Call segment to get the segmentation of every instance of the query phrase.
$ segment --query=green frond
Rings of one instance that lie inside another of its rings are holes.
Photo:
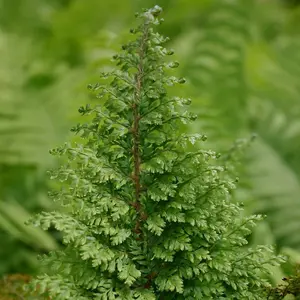
[[[193,130],[203,129],[212,137],[218,140],[219,148],[224,149],[234,139],[256,132],[259,138],[250,145],[254,153],[244,161],[248,166],[239,166],[239,169],[247,174],[248,182],[244,182],[248,194],[252,189],[253,200],[246,200],[250,211],[268,214],[267,221],[278,245],[299,248],[298,234],[299,226],[299,178],[299,159],[296,154],[299,148],[299,83],[296,78],[299,78],[299,45],[297,38],[278,33],[270,40],[266,40],[264,28],[270,26],[271,22],[283,24],[283,12],[278,12],[275,18],[268,9],[276,11],[280,8],[269,5],[267,10],[251,1],[242,2],[232,1],[221,1],[208,13],[207,20],[201,28],[195,29],[191,37],[179,37],[177,44],[182,44],[187,38],[189,47],[182,50],[184,72],[191,84],[191,89],[197,96],[193,107],[199,114],[198,120],[193,126]],[[269,16],[265,16],[267,11]]]
[[[52,198],[66,208],[66,212],[41,212],[29,222],[46,230],[53,227],[62,233],[65,250],[51,254],[43,260],[48,266],[46,275],[40,276],[34,284],[40,286],[40,291],[59,299],[154,299],[158,298],[171,299],[200,299],[222,297],[229,299],[261,299],[268,284],[260,278],[260,273],[268,274],[268,266],[276,265],[282,260],[273,256],[271,250],[264,246],[245,250],[248,236],[261,216],[241,217],[241,208],[230,200],[236,182],[225,175],[225,168],[218,165],[218,155],[212,150],[200,150],[196,147],[207,139],[203,134],[178,134],[181,123],[188,124],[196,119],[195,115],[179,108],[190,105],[191,100],[168,96],[168,87],[184,84],[186,80],[181,77],[169,76],[168,69],[176,68],[178,63],[165,60],[174,53],[163,46],[169,40],[155,32],[154,27],[162,22],[158,17],[162,11],[159,6],[138,14],[139,26],[130,32],[137,38],[122,46],[122,52],[113,56],[119,71],[102,72],[100,84],[89,85],[89,89],[105,102],[101,105],[88,105],[79,107],[79,111],[88,121],[71,129],[79,136],[78,143],[69,143],[51,150],[51,154],[65,158],[65,165],[51,172],[51,178],[61,182],[61,191],[51,193]],[[187,151],[187,145],[191,146],[192,151]]]

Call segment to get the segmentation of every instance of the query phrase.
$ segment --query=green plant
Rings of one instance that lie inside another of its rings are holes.
[[[36,256],[39,253],[57,249],[59,244],[51,233],[37,228],[25,226],[24,222],[29,219],[31,215],[43,210],[54,209],[52,201],[47,197],[48,181],[45,171],[58,163],[54,158],[48,155],[48,150],[52,145],[63,142],[69,131],[70,123],[74,122],[74,116],[68,113],[85,101],[86,92],[82,74],[87,73],[82,69],[76,69],[66,68],[63,63],[53,57],[50,61],[46,58],[42,46],[45,42],[46,37],[36,39],[32,36],[24,35],[20,36],[16,33],[0,31],[0,56],[5,58],[2,63],[2,70],[0,74],[0,85],[2,92],[0,103],[2,110],[0,114],[0,237],[1,241],[0,254],[0,276],[7,274],[19,273],[34,274],[38,267]],[[104,49],[109,38],[104,30],[97,34],[97,47]],[[97,62],[103,67],[110,59],[111,55],[100,53],[101,60],[96,56]],[[85,51],[89,60],[88,65],[96,66],[90,54],[95,45],[87,45]],[[32,6],[30,1],[24,5]],[[53,48],[51,52],[54,57],[55,52]],[[72,82],[73,89],[68,88]],[[11,5],[19,6],[18,2]]]
[[[79,112],[87,118],[87,122],[71,129],[81,137],[80,143],[68,143],[51,151],[51,154],[68,157],[68,163],[51,173],[51,177],[61,181],[61,190],[50,193],[68,212],[43,212],[32,219],[31,223],[46,230],[52,226],[63,233],[63,240],[66,245],[65,249],[51,253],[42,260],[47,268],[47,274],[39,276],[34,282],[41,292],[46,292],[55,299],[249,299],[263,299],[268,283],[260,277],[267,273],[269,265],[277,264],[279,260],[272,255],[269,248],[264,246],[253,249],[243,248],[247,243],[246,237],[261,216],[241,217],[241,207],[231,202],[231,192],[235,186],[235,180],[229,180],[222,167],[217,165],[219,156],[213,151],[200,149],[194,145],[207,139],[203,134],[179,134],[177,129],[180,122],[187,123],[195,119],[194,115],[179,108],[191,104],[189,99],[168,96],[168,86],[185,83],[185,79],[167,75],[167,70],[178,67],[178,62],[167,62],[164,56],[173,55],[173,50],[167,50],[162,45],[168,40],[155,32],[153,26],[161,23],[161,7],[155,7],[137,15],[142,21],[139,27],[130,31],[138,37],[122,47],[124,52],[114,57],[120,70],[102,74],[102,79],[113,78],[109,84],[89,85],[90,89],[97,92],[97,97],[106,99],[104,105],[80,107]],[[192,144],[193,150],[188,152],[188,144]]]
[[[267,214],[264,226],[269,228],[269,239],[262,235],[264,240],[273,240],[279,252],[284,246],[300,250],[300,214],[299,197],[300,179],[299,175],[300,165],[299,155],[296,155],[300,140],[299,111],[299,51],[298,25],[293,26],[293,35],[288,30],[291,20],[290,14],[279,3],[249,0],[239,1],[214,1],[202,24],[189,35],[181,35],[176,44],[186,46],[180,47],[183,67],[181,70],[192,84],[189,93],[194,96],[193,108],[201,117],[193,124],[193,128],[203,128],[218,151],[222,151],[236,139],[256,132],[258,136],[247,156],[247,160],[243,160],[239,172],[243,174],[243,184],[247,189],[244,194],[247,213]]]

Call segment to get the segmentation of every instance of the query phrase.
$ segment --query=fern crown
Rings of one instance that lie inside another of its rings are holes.
[[[42,260],[47,267],[47,274],[39,276],[36,281],[41,293],[47,293],[55,299],[97,299],[101,300],[124,299],[154,300],[160,299],[262,299],[267,283],[259,277],[260,272],[266,273],[268,264],[276,264],[278,260],[270,254],[269,248],[243,249],[247,242],[246,238],[260,216],[240,217],[241,208],[230,201],[230,194],[235,184],[224,175],[224,169],[217,165],[217,153],[199,149],[206,136],[199,134],[179,134],[179,125],[195,120],[196,116],[182,109],[191,103],[190,99],[168,96],[168,87],[184,83],[186,79],[169,76],[167,70],[178,67],[178,62],[169,62],[164,58],[173,54],[173,50],[168,50],[163,45],[169,40],[153,30],[160,22],[161,7],[156,6],[137,15],[141,25],[130,31],[137,38],[123,46],[120,54],[114,56],[118,70],[101,74],[101,81],[110,80],[108,84],[100,83],[88,87],[105,101],[103,105],[80,107],[79,112],[88,118],[89,122],[75,126],[72,130],[81,137],[81,143],[70,143],[52,150],[52,154],[67,157],[67,163],[51,173],[52,178],[61,181],[61,189],[50,195],[64,207],[60,212],[44,212],[33,218],[32,223],[46,230],[51,226],[62,232],[65,249],[52,253]]]

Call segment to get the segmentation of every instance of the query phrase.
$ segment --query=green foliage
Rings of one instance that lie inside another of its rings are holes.
[[[202,26],[193,30],[190,35],[184,35],[176,41],[176,45],[188,45],[181,48],[184,66],[183,71],[192,86],[191,91],[197,98],[193,107],[200,116],[199,121],[193,125],[193,129],[202,128],[208,133],[212,142],[220,149],[228,148],[234,139],[249,135],[253,132],[257,132],[258,138],[252,145],[252,154],[248,155],[241,169],[248,182],[243,182],[248,189],[244,192],[248,212],[267,214],[266,225],[270,228],[269,232],[279,248],[288,246],[299,250],[300,242],[298,233],[300,228],[299,192],[300,184],[299,170],[300,162],[297,152],[299,148],[299,83],[296,79],[299,75],[299,36],[295,29],[289,28],[288,14],[282,7],[267,1],[264,5],[261,1],[244,0],[246,1],[216,1],[208,12]]]
[[[169,76],[169,70],[178,67],[178,61],[170,62],[166,57],[173,54],[173,50],[168,50],[163,45],[169,40],[154,31],[154,27],[163,21],[159,17],[162,8],[157,6],[137,15],[141,23],[131,34],[137,35],[136,39],[122,46],[123,52],[114,56],[118,70],[101,73],[101,83],[88,86],[105,104],[80,107],[79,112],[87,119],[86,123],[76,125],[72,129],[80,138],[77,143],[68,143],[51,151],[55,155],[66,158],[67,162],[60,168],[51,172],[51,178],[61,182],[61,188],[51,193],[51,197],[63,207],[63,211],[43,212],[32,219],[31,223],[45,230],[53,227],[62,233],[65,249],[51,253],[42,260],[48,273],[40,276],[33,282],[41,292],[45,292],[55,299],[258,299],[263,299],[268,283],[259,276],[268,273],[269,265],[275,265],[281,260],[274,257],[268,247],[245,248],[248,236],[261,216],[241,217],[242,209],[230,199],[235,186],[235,179],[231,181],[218,160],[219,155],[213,151],[200,148],[207,136],[200,134],[180,134],[178,130],[181,123],[188,124],[197,117],[183,108],[191,103],[190,99],[168,96],[169,87],[181,85],[186,79]]]
[[[58,163],[52,158],[48,156],[48,149],[54,144],[61,143],[65,138],[69,129],[70,119],[77,120],[69,112],[78,106],[85,97],[81,92],[81,86],[84,86],[82,74],[86,71],[66,67],[65,63],[57,60],[53,63],[55,55],[46,59],[45,41],[50,38],[46,35],[42,37],[34,35],[35,29],[39,30],[48,23],[38,18],[31,18],[32,26],[19,28],[16,26],[23,18],[10,23],[11,19],[0,19],[6,31],[0,31],[0,52],[3,59],[0,74],[0,81],[1,91],[0,104],[2,108],[0,115],[0,231],[1,245],[0,254],[1,258],[0,275],[22,272],[31,274],[35,272],[38,267],[35,253],[52,250],[58,247],[58,243],[52,233],[43,231],[39,228],[31,228],[24,225],[24,221],[29,219],[31,213],[55,207],[47,196],[48,184],[48,179],[45,175],[45,170]],[[38,10],[47,9],[48,4],[39,2],[33,4],[37,10],[31,8],[31,2],[26,1],[22,6],[14,1],[7,3],[0,0],[0,6],[3,5],[8,15],[10,11],[10,5],[19,7],[22,15],[28,15],[28,11],[34,14]],[[98,33],[97,46],[104,49],[110,38],[105,30]],[[109,55],[99,54],[97,58],[101,55],[101,64],[107,63]],[[91,44],[87,43],[86,50],[91,57]],[[94,60],[89,58],[89,63],[94,66]],[[22,30],[22,36],[18,36],[18,30]],[[74,88],[68,88],[72,84]]]
[[[206,132],[209,136],[208,142],[200,145],[202,149],[214,148],[223,153],[236,138],[251,136],[252,131],[257,132],[259,137],[251,146],[251,158],[238,164],[241,181],[234,197],[245,202],[245,214],[260,213],[269,215],[256,229],[250,244],[276,244],[279,249],[286,246],[299,250],[299,181],[300,162],[298,153],[300,137],[299,124],[299,27],[299,8],[288,9],[277,1],[171,0],[162,0],[158,2],[168,11],[168,22],[161,25],[161,31],[171,37],[175,44],[169,45],[177,49],[176,57],[181,63],[183,72],[190,84],[183,90],[181,86],[170,89],[170,95],[190,95],[194,99],[192,109],[201,116],[192,126],[192,130]],[[65,141],[70,122],[76,122],[75,108],[89,101],[86,96],[85,85],[96,80],[88,75],[98,68],[109,70],[111,54],[119,43],[116,33],[122,32],[127,26],[130,14],[141,7],[155,5],[152,0],[122,2],[118,0],[102,1],[91,0],[88,6],[80,0],[50,1],[38,0],[0,0],[0,42],[1,62],[0,81],[1,91],[0,102],[2,109],[0,116],[0,221],[1,257],[0,274],[20,272],[30,273],[36,271],[38,264],[35,258],[37,252],[53,249],[55,242],[48,232],[24,226],[23,221],[30,213],[50,208],[52,204],[47,197],[48,181],[44,173],[49,167],[56,166],[58,160],[47,155],[49,146]],[[276,280],[290,274],[278,269]],[[120,37],[121,42],[127,39],[127,33]],[[238,83],[230,86],[230,82]]]
[[[244,68],[246,52],[246,45],[250,35],[250,18],[252,10],[251,7],[252,1],[242,0],[244,1],[217,1],[213,3],[199,30],[195,29],[186,43],[190,49],[186,55],[182,72],[187,75],[192,84],[197,88],[196,95],[202,100],[204,108],[200,112],[200,116],[203,121],[205,127],[217,126],[217,129],[211,132],[212,136],[220,138],[236,137],[243,132],[245,126],[248,120],[247,116],[242,113],[245,109],[248,89],[244,74]],[[213,112],[213,117],[218,118],[223,121],[223,127],[220,129],[217,122],[210,124],[208,117]],[[231,121],[234,115],[234,122]]]
[[[1,60],[0,83],[1,89],[0,104],[2,108],[0,115],[0,218],[1,255],[0,275],[15,273],[35,273],[38,267],[35,254],[57,248],[56,236],[39,228],[31,228],[24,225],[30,214],[42,210],[53,209],[53,204],[47,196],[48,180],[45,171],[59,162],[48,155],[48,149],[53,145],[62,142],[67,136],[71,122],[76,121],[77,116],[71,112],[83,102],[88,101],[85,91],[85,79],[89,82],[92,78],[86,78],[85,74],[89,73],[82,61],[94,69],[99,66],[108,65],[113,47],[114,33],[106,28],[97,32],[97,39],[91,26],[92,20],[88,24],[90,11],[94,11],[98,29],[112,17],[105,12],[99,19],[99,11],[106,12],[110,7],[116,13],[113,7],[117,3],[93,1],[98,7],[80,5],[82,1],[70,1],[70,6],[60,1],[25,1],[13,0],[9,2],[0,0],[0,48]],[[121,21],[127,4],[118,5]],[[78,24],[83,31],[79,32],[72,24]],[[87,31],[94,34],[92,38],[85,35]],[[84,17],[80,18],[83,13],[85,7]],[[70,31],[74,28],[74,34]],[[84,28],[83,23],[88,29]]]

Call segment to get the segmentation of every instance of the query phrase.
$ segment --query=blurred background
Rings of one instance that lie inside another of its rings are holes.
[[[277,282],[284,276],[293,272],[294,266],[300,262],[300,0],[281,0],[110,0],[0,0],[0,269],[0,276],[19,273],[34,274],[38,272],[37,255],[61,247],[55,232],[44,232],[39,229],[25,226],[24,222],[33,214],[43,209],[55,209],[55,204],[48,199],[47,192],[50,186],[46,171],[60,164],[49,154],[49,150],[67,140],[70,135],[70,128],[79,121],[78,107],[91,101],[86,89],[87,84],[97,82],[100,71],[112,67],[111,57],[129,37],[128,32],[134,22],[134,12],[159,4],[163,8],[166,21],[160,28],[161,32],[171,38],[168,46],[174,48],[180,67],[177,72],[187,78],[188,84],[179,92],[193,99],[192,109],[199,115],[199,120],[189,129],[209,135],[206,147],[225,153],[229,158],[235,151],[235,164],[240,180],[240,187],[234,197],[245,204],[245,214],[260,213],[266,214],[267,218],[259,224],[250,240],[250,244],[274,244],[277,252],[287,255],[289,262],[274,270],[273,283]],[[258,137],[250,143],[253,132]]]

